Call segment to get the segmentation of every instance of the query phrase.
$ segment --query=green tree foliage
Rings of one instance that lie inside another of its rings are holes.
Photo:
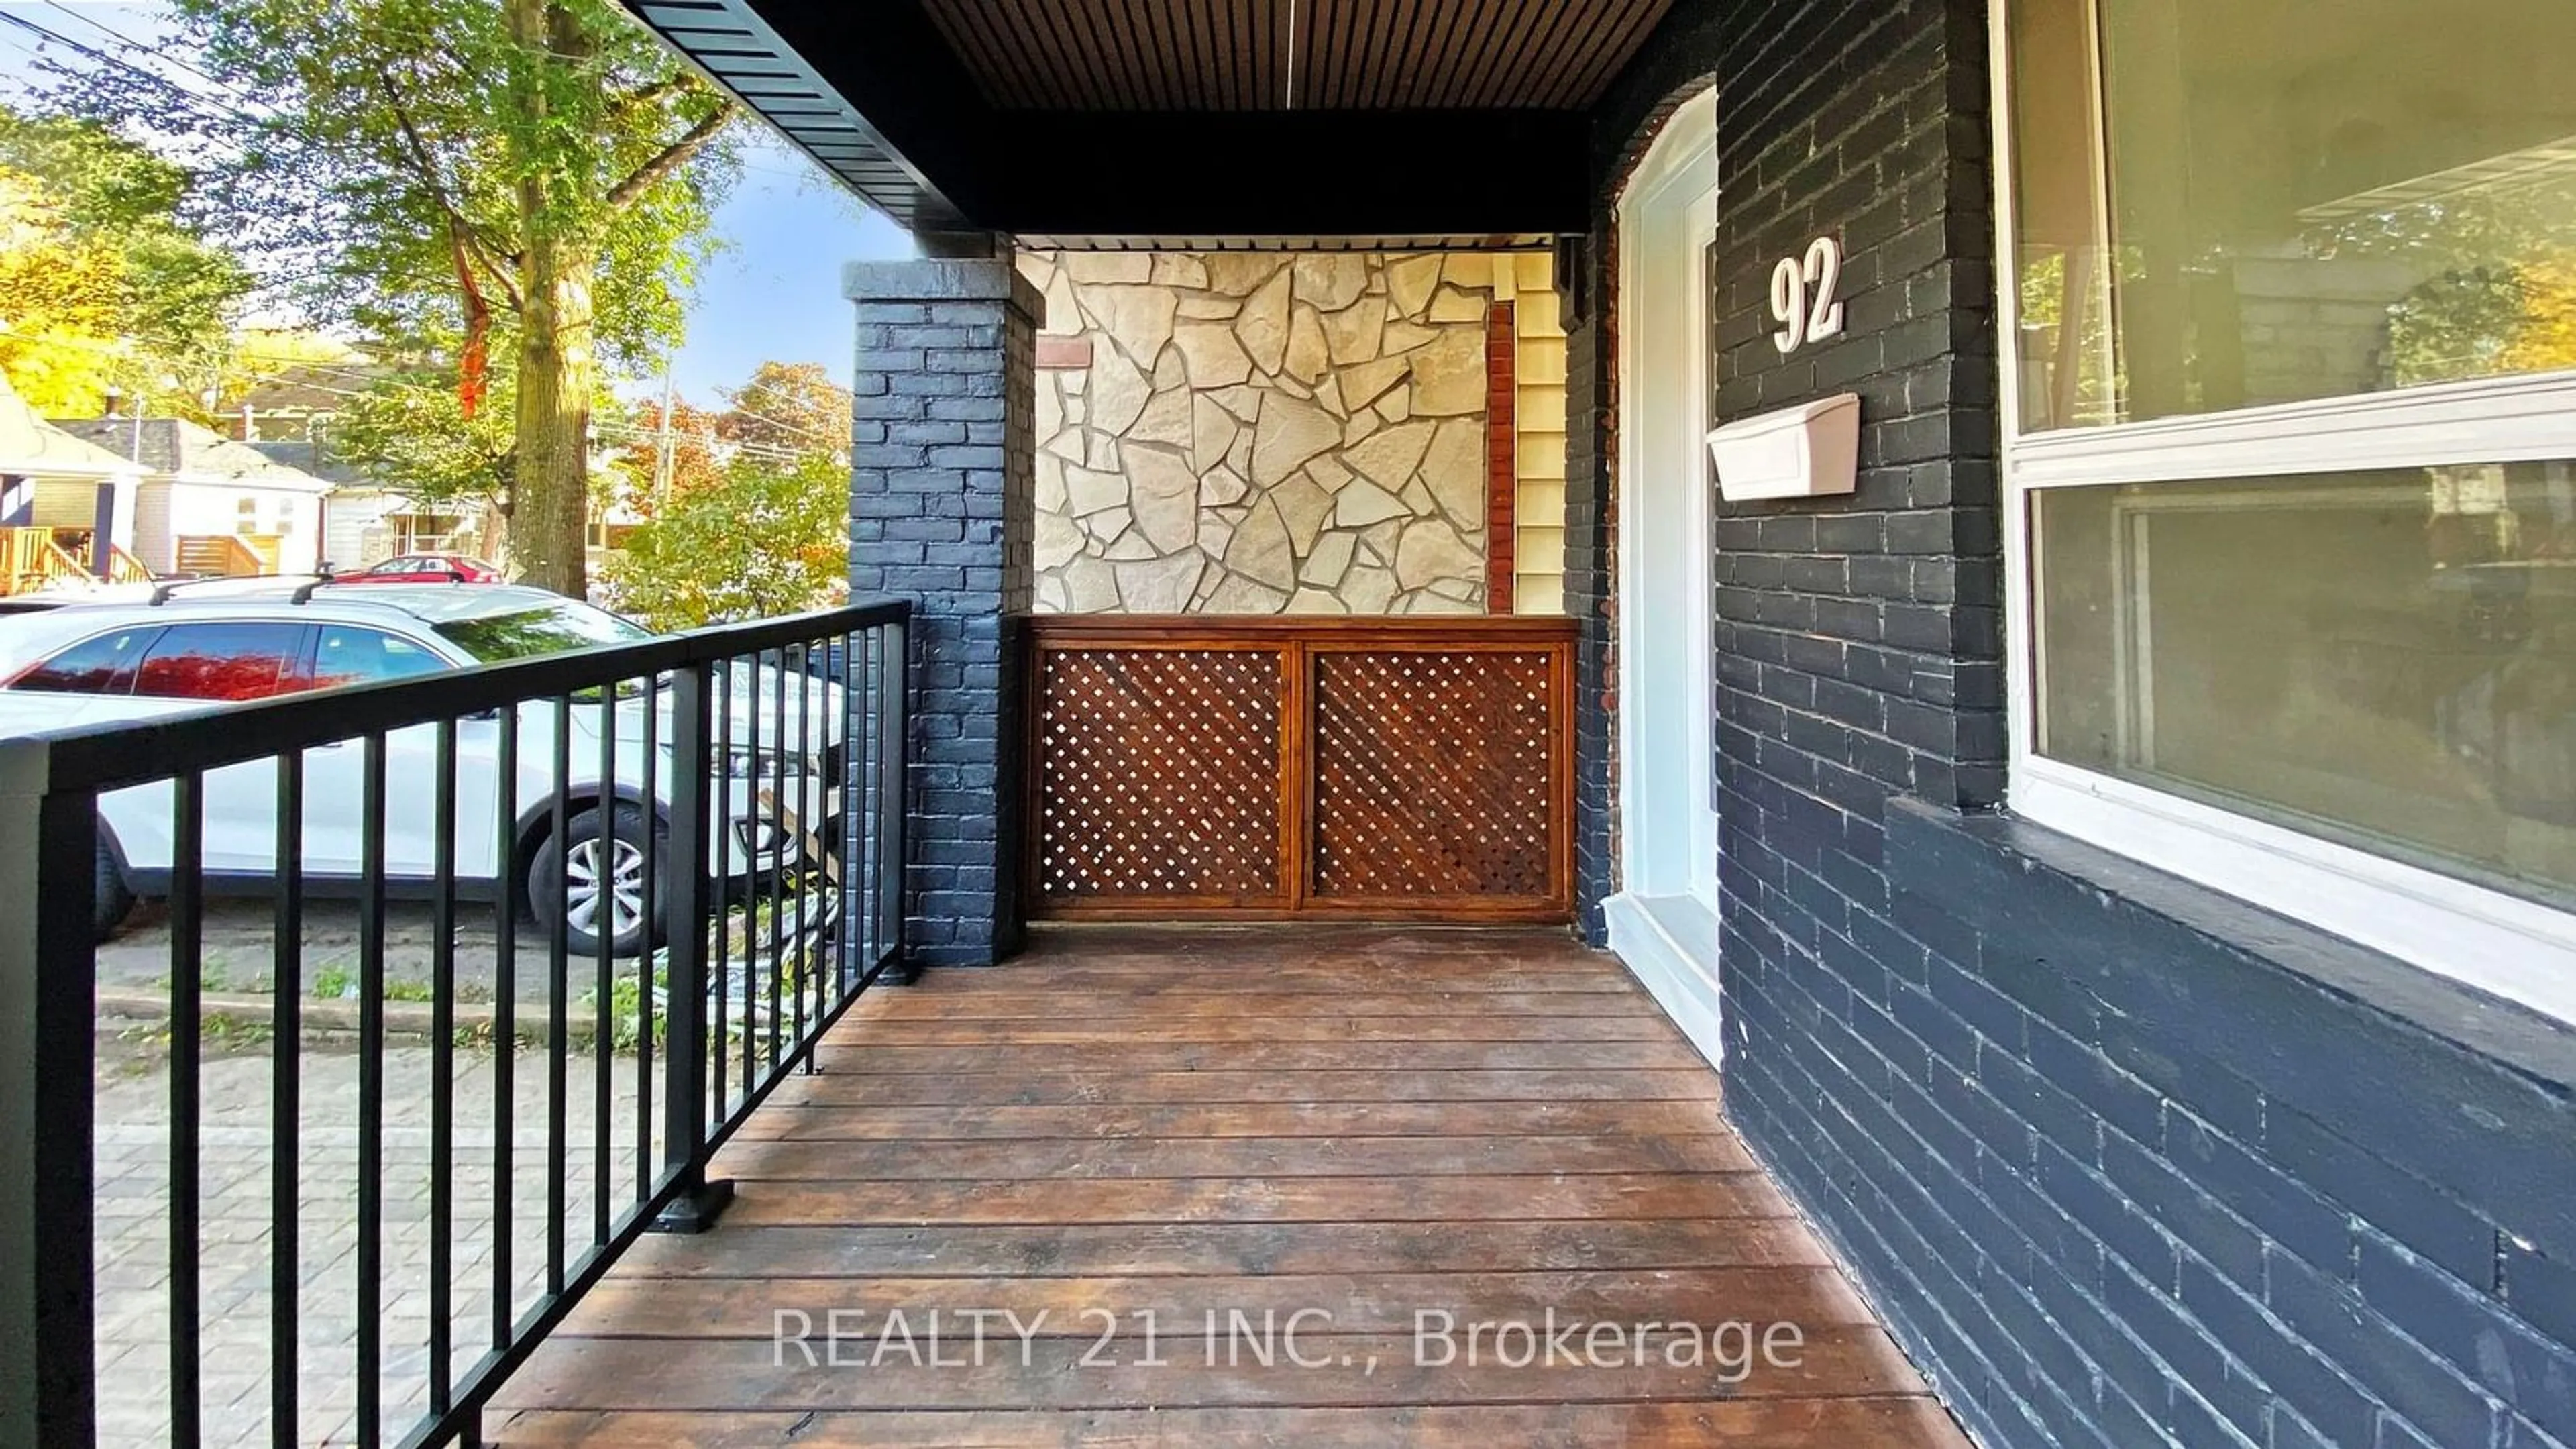
[[[204,147],[229,231],[274,263],[320,320],[354,326],[388,355],[459,357],[485,314],[491,353],[510,386],[485,404],[510,417],[513,558],[525,578],[573,594],[583,593],[591,415],[604,366],[640,368],[676,341],[694,270],[712,248],[709,213],[733,178],[733,107],[610,0],[170,0],[179,37],[171,46],[213,89],[157,86],[128,73],[64,88],[65,98]]]
[[[669,496],[692,492],[721,483],[724,474],[720,456],[726,446],[723,415],[713,414],[679,399],[672,403],[667,438],[664,432],[663,406],[658,400],[637,404],[632,424],[618,433],[622,444],[612,461],[623,482],[625,495],[644,511],[651,511]]]
[[[821,364],[763,361],[743,387],[730,393],[731,408],[722,421],[724,435],[742,444],[788,453],[816,453],[846,458],[851,434],[852,396]]]
[[[0,107],[0,210],[6,211],[0,258],[0,363],[31,404],[59,415],[95,414],[111,388],[147,397],[154,406],[203,415],[196,396],[216,380],[235,313],[252,288],[251,274],[230,251],[212,241],[192,214],[194,179],[188,171],[92,121]]]
[[[608,565],[608,582],[618,608],[658,628],[681,629],[715,622],[794,612],[823,605],[846,578],[848,485],[846,467],[831,458],[817,456],[786,464],[748,451],[737,454],[715,480],[674,496],[667,507],[628,536],[623,553]]]
[[[2387,367],[2391,384],[2410,385],[2576,365],[2576,328],[2569,279],[2576,276],[2576,182],[2546,175],[2533,182],[2471,189],[2338,222],[2309,238],[2312,248],[2337,256],[2384,257],[2424,270],[2428,277],[2393,306]]]
[[[514,448],[512,420],[505,410],[483,409],[471,420],[464,417],[453,377],[445,373],[410,374],[381,382],[361,395],[344,400],[328,423],[329,448],[370,480],[425,506],[491,505],[506,497],[511,483]]]

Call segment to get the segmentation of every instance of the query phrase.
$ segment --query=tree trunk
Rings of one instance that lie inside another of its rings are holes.
[[[592,288],[595,260],[586,252],[559,241],[539,239],[529,247],[525,269],[526,293],[517,382],[516,451],[511,529],[513,551],[522,580],[577,598],[585,594],[590,411],[597,377],[593,333]]]
[[[505,563],[512,558],[507,516],[502,510],[497,500],[486,500],[476,521],[477,548],[480,557],[496,563]]]
[[[590,48],[573,18],[548,0],[506,0],[509,31],[523,51],[511,88],[521,146],[515,189],[524,239],[521,272],[523,306],[516,391],[516,461],[512,487],[511,541],[519,579],[577,598],[585,595],[590,410],[597,379],[592,291],[597,264],[596,250],[554,195],[534,138],[548,123],[549,107],[544,75],[552,66],[584,64]]]

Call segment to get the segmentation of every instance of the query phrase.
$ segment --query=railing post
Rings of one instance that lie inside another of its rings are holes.
[[[0,741],[0,876],[0,1444],[86,1446],[95,1442],[93,1264],[94,907],[97,836],[96,798],[91,792],[52,792],[50,746],[38,741]]]
[[[695,1233],[710,1227],[733,1197],[731,1182],[707,1180],[709,1117],[707,1062],[712,1048],[708,1028],[708,931],[720,896],[708,866],[713,832],[725,827],[716,817],[710,683],[711,663],[695,660],[675,673],[671,688],[673,704],[668,863],[668,944],[666,1032],[664,1062],[664,1169],[680,1180],[679,1192],[653,1225],[656,1232]]]
[[[909,753],[910,612],[903,620],[887,625],[879,683],[878,709],[882,773],[878,793],[886,846],[877,854],[879,879],[871,885],[879,894],[881,918],[887,935],[885,979],[889,984],[908,985],[918,980],[920,968],[907,949],[907,923],[910,913],[907,824],[914,803],[910,786]]]

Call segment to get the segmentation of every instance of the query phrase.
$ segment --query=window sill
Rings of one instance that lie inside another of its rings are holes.
[[[2023,755],[2014,760],[2010,804],[2018,820],[2101,848],[2138,865],[2189,881],[2564,1022],[2576,1023],[2576,920],[2555,907],[2127,780],[2116,779],[2042,757]]]
[[[1963,815],[1901,798],[1889,805],[1887,858],[1891,885],[1978,928],[1987,921],[2047,945],[2034,960],[2130,978],[2141,994],[2260,1033],[2267,1019],[2314,1028],[2318,1017],[2346,1017],[2366,1037],[2386,1032],[2467,1055],[2563,1102],[2576,1097],[2576,1026],[2298,921],[2011,815]]]

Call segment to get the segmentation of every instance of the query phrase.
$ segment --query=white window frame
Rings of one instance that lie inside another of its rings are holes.
[[[2033,495],[2047,488],[2315,475],[2391,468],[2576,459],[2576,371],[2513,376],[2133,423],[2024,433],[2021,407],[2009,0],[1999,0],[1990,13],[2002,460],[2010,748],[2008,803],[2014,814],[2567,1021],[2576,1022],[2576,915],[2462,879],[2034,753],[2037,717],[2035,561],[2029,521]]]

